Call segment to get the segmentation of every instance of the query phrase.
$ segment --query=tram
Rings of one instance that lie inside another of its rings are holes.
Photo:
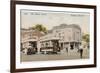
[[[55,54],[59,53],[61,49],[60,50],[59,43],[59,39],[55,38],[57,39],[51,39],[45,40],[40,42],[41,46],[40,51],[41,54]]]

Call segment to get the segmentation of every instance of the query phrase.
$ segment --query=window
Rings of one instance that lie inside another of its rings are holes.
[[[76,40],[76,36],[74,31],[73,34],[73,39]]]
[[[59,33],[59,38],[61,38],[61,33]]]
[[[32,37],[32,34],[30,32],[29,34],[29,39],[33,38]]]
[[[62,40],[64,41],[64,36],[62,36]]]
[[[46,42],[46,46],[47,48],[49,44]]]

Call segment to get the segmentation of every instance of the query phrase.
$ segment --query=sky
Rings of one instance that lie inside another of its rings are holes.
[[[37,24],[41,24],[47,28],[49,30],[50,30],[55,26],[59,26],[61,24],[65,24],[69,25],[72,24],[76,24],[80,26],[82,30],[82,33],[89,33],[90,28],[89,30],[90,22],[90,14],[89,13],[81,12],[82,13],[78,12],[68,12],[54,11],[43,11],[29,10],[22,10],[20,11],[21,19],[21,28],[28,28],[36,25]]]

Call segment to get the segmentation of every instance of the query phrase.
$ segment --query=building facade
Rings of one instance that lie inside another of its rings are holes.
[[[50,31],[47,35],[41,37],[40,39],[41,43],[40,42],[42,48],[44,45],[44,47],[47,46],[52,46],[53,44],[52,45],[52,40],[58,40],[60,49],[64,49],[73,50],[78,49],[81,42],[81,29],[78,25],[74,24],[67,25],[65,24],[61,24],[60,26],[56,26],[51,30]]]
[[[39,40],[40,37],[44,35],[44,33],[37,30],[29,29],[21,29],[21,50],[31,48],[38,48]]]

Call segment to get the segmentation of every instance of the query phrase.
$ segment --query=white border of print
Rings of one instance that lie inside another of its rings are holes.
[[[52,67],[57,66],[55,67],[60,66],[70,66],[79,65],[94,64],[94,39],[93,41],[94,35],[93,37],[94,31],[94,13],[93,9],[78,8],[73,8],[65,7],[67,8],[61,7],[57,7],[43,6],[28,5],[16,5],[16,36],[17,34],[16,39],[16,67],[17,69],[26,68],[33,68],[48,67]],[[66,60],[68,61],[64,60],[60,60],[56,61],[58,60],[54,61],[41,61],[27,62],[22,62],[21,64],[20,59],[20,9],[24,9],[39,10],[47,10],[60,11],[58,10],[63,11],[67,11],[82,12],[86,12],[90,13],[90,42],[91,40],[90,45],[91,45],[90,48],[91,48],[90,51],[90,58],[89,59],[85,59],[73,60]]]

